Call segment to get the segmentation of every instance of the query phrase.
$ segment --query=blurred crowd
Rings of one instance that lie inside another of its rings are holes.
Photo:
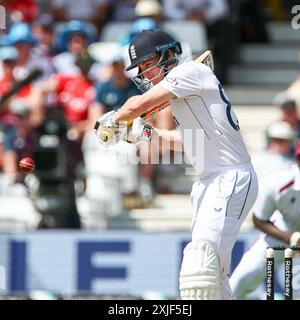
[[[85,137],[91,130],[96,120],[104,113],[119,107],[131,96],[140,93],[123,70],[126,62],[123,52],[127,51],[127,45],[137,32],[149,28],[160,28],[164,21],[174,21],[187,20],[196,21],[205,25],[209,46],[213,50],[216,62],[217,74],[221,81],[226,83],[226,69],[230,61],[231,52],[227,49],[244,42],[269,42],[265,24],[268,19],[280,21],[287,19],[294,1],[206,0],[74,0],[5,0],[0,2],[7,10],[7,30],[2,30],[0,41],[0,165],[1,174],[0,195],[7,194],[15,183],[26,181],[24,174],[18,172],[18,161],[25,156],[32,156],[36,163],[36,177],[38,185],[29,181],[34,197],[53,194],[59,190],[64,206],[61,210],[66,213],[61,221],[58,217],[55,223],[46,220],[41,223],[41,227],[59,226],[73,228],[80,228],[80,221],[75,199],[79,189],[85,190],[85,168],[82,144]],[[297,112],[296,101],[291,98],[281,102],[283,123],[278,123],[276,129],[269,127],[267,152],[279,154],[285,159],[290,159],[293,138],[299,138],[300,132],[299,118]],[[120,44],[120,52],[114,53],[107,52],[105,62],[96,59],[89,50],[91,45],[100,41],[103,28],[110,22],[132,22],[132,29],[120,39],[110,39]],[[151,201],[154,193],[153,182],[155,165],[143,164],[138,167],[138,193],[144,202]],[[165,111],[158,114],[154,120],[156,128],[173,129],[173,118],[169,111]],[[37,72],[39,76],[12,96],[6,96],[16,83]],[[140,149],[141,157],[148,157],[150,145],[142,145]],[[43,204],[36,202],[39,211],[43,211]],[[59,217],[59,210],[55,208],[55,214]],[[269,162],[258,158],[259,163]],[[80,187],[76,186],[77,181],[81,181]],[[282,145],[287,141],[290,147]]]

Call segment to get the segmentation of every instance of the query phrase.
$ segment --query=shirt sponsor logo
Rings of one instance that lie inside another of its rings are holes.
[[[166,77],[166,81],[168,82],[173,86],[177,86],[178,84],[178,82],[176,78],[170,77]]]

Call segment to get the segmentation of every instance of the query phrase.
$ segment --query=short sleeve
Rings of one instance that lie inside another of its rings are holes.
[[[189,61],[181,64],[172,69],[169,73],[158,85],[162,86],[166,89],[174,94],[178,98],[182,98],[190,95],[197,94],[203,88],[202,82],[202,78],[207,74],[212,73],[210,69],[206,66],[197,62],[193,61]]]

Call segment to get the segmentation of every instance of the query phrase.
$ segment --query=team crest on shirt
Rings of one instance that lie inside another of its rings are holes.
[[[130,54],[132,59],[136,59],[137,58],[136,49],[135,51],[135,47],[133,44],[130,48]]]

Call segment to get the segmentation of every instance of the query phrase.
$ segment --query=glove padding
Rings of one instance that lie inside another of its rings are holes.
[[[127,131],[125,135],[123,136],[123,140],[129,143],[137,145],[142,141],[151,141],[154,131],[153,127],[148,124],[146,124],[144,120],[140,117],[139,117],[135,119],[131,125],[127,127]]]
[[[126,123],[116,123],[114,120],[115,111],[111,111],[107,113],[106,113],[97,120],[95,124],[94,129],[98,138],[100,143],[105,146],[114,145],[118,143],[123,137],[126,133]]]

